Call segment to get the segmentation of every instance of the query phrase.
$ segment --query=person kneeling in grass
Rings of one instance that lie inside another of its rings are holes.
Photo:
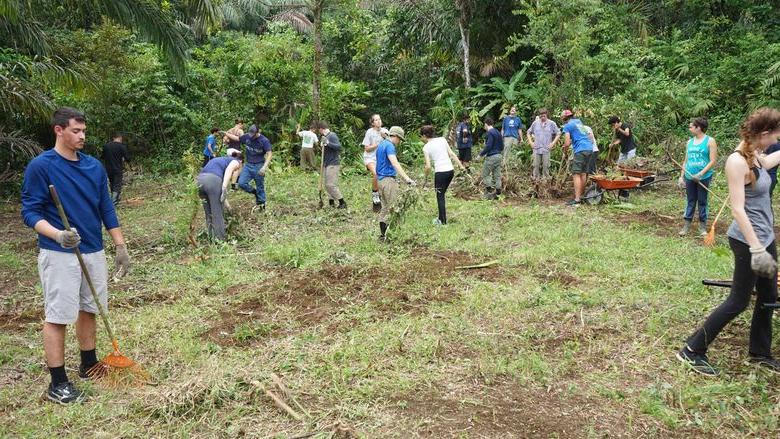
[[[434,137],[434,130],[432,125],[426,125],[421,128],[420,133],[422,139],[425,143],[423,150],[425,161],[425,168],[426,180],[433,162],[434,174],[434,185],[436,192],[438,211],[438,218],[434,220],[434,225],[440,225],[447,224],[445,194],[454,176],[454,168],[452,162],[453,159],[461,170],[465,169],[459,159],[452,150],[444,137]]]
[[[407,184],[414,185],[416,184],[404,171],[396,156],[396,149],[405,138],[404,130],[398,126],[392,126],[388,132],[387,138],[382,140],[379,144],[376,150],[376,169],[379,193],[382,207],[379,214],[380,228],[380,241],[386,241],[387,221],[391,208],[398,195],[398,184],[395,176],[400,175]]]
[[[742,141],[735,151],[728,157],[725,168],[728,184],[731,209],[734,219],[727,232],[735,261],[731,292],[725,301],[713,311],[700,328],[687,340],[687,344],[677,354],[677,358],[699,373],[710,376],[718,376],[718,370],[711,365],[706,354],[708,348],[723,328],[747,308],[754,288],[757,294],[756,305],[752,316],[748,354],[750,362],[762,366],[775,373],[780,373],[780,362],[771,355],[773,308],[764,307],[764,303],[775,303],[777,298],[777,255],[770,195],[771,178],[766,170],[780,164],[780,151],[767,156],[760,155],[766,148],[777,141],[780,136],[780,110],[762,108],[754,112],[743,122],[740,132]]]

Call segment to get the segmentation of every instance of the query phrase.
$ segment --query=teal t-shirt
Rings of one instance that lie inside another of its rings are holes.
[[[696,138],[691,138],[687,144],[686,153],[685,178],[690,180],[692,176],[702,171],[710,161],[710,153],[708,143],[710,139],[706,134],[700,143],[695,143]],[[713,175],[713,169],[711,169],[700,178],[703,180],[709,178]]]

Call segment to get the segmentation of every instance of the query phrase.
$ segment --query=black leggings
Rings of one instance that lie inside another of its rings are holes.
[[[454,170],[444,172],[436,172],[434,175],[434,185],[436,192],[438,211],[438,218],[442,224],[447,224],[446,213],[445,194],[454,176]]]
[[[735,265],[730,294],[724,302],[714,310],[706,320],[701,328],[694,333],[687,341],[688,347],[696,353],[706,353],[708,345],[712,343],[722,329],[748,307],[754,287],[757,293],[757,297],[752,319],[750,331],[749,350],[750,355],[767,357],[771,356],[772,327],[772,320],[773,308],[763,308],[762,303],[775,303],[778,293],[776,276],[769,278],[759,277],[751,270],[751,256],[748,245],[729,237],[729,243],[734,255]],[[774,240],[766,249],[777,260],[777,252]]]

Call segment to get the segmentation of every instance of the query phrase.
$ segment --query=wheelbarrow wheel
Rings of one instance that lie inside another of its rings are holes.
[[[593,185],[589,186],[584,195],[583,199],[587,204],[592,205],[596,205],[602,202],[603,198],[603,191],[595,184],[591,184]]]

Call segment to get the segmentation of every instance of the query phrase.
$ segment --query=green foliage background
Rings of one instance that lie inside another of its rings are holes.
[[[358,163],[360,139],[370,113],[381,113],[386,125],[400,125],[413,134],[424,123],[433,123],[445,134],[458,114],[469,110],[475,123],[484,116],[501,117],[511,104],[517,104],[526,123],[535,109],[545,106],[557,113],[563,105],[573,105],[604,143],[611,136],[605,119],[615,113],[634,125],[643,156],[652,154],[656,144],[686,136],[687,119],[703,115],[710,118],[712,135],[733,142],[740,120],[758,105],[780,106],[780,9],[761,1],[678,1],[573,0],[563,3],[550,0],[474,1],[474,14],[470,20],[472,89],[463,88],[462,47],[454,2],[439,0],[412,2],[364,2],[352,1],[326,2],[323,24],[325,66],[322,87],[323,118],[329,121],[347,147],[347,163]],[[198,151],[212,126],[228,129],[237,116],[260,125],[286,164],[297,160],[295,125],[311,121],[312,36],[278,20],[281,2],[260,2],[246,20],[239,20],[251,2],[214,1],[213,20],[200,19],[207,11],[193,10],[189,1],[170,1],[159,5],[160,14],[179,24],[190,46],[183,73],[170,61],[170,51],[150,42],[149,33],[137,33],[85,7],[68,14],[68,3],[47,9],[38,0],[14,16],[12,9],[0,10],[0,23],[8,27],[26,17],[46,38],[47,50],[38,49],[34,38],[21,44],[18,37],[0,31],[0,74],[36,91],[17,100],[6,100],[0,120],[1,130],[49,148],[53,140],[44,115],[58,105],[71,105],[86,111],[89,121],[88,151],[95,154],[113,131],[125,132],[136,160],[156,172],[179,172],[183,150]],[[0,160],[20,172],[33,154],[1,139]],[[56,70],[19,69],[17,63],[52,62]],[[13,96],[9,84],[1,97]]]

